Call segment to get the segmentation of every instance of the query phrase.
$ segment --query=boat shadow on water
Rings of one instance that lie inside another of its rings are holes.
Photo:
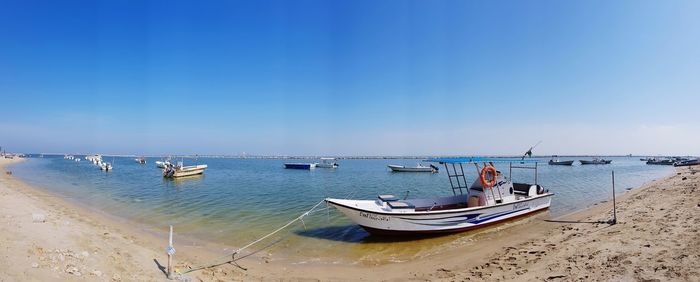
[[[421,240],[447,236],[447,233],[423,234],[419,234],[396,236],[390,236],[372,235],[359,226],[352,224],[347,225],[333,226],[304,229],[293,232],[300,236],[333,241],[351,243],[373,244],[374,243],[391,243],[413,241],[417,241]]]

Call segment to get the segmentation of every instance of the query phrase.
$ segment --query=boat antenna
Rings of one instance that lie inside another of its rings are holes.
[[[529,150],[522,156],[521,160],[525,160],[523,159],[527,156],[528,157],[532,157],[532,150],[539,145],[542,141],[541,140],[533,146],[529,148]]]

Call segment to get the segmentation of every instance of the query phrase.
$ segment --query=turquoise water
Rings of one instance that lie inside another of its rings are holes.
[[[76,202],[105,211],[110,214],[160,229],[172,224],[180,234],[232,246],[240,246],[282,225],[327,197],[375,198],[379,194],[391,194],[404,196],[408,190],[410,198],[452,195],[450,184],[442,168],[438,174],[422,173],[393,173],[387,170],[387,164],[415,165],[417,160],[341,160],[338,169],[288,170],[283,168],[283,163],[295,160],[232,159],[211,158],[184,159],[186,165],[205,164],[209,166],[203,176],[172,180],[162,178],[160,170],[155,167],[156,158],[148,158],[146,166],[136,163],[133,158],[105,157],[105,161],[113,161],[114,170],[106,173],[87,161],[76,162],[57,157],[31,159],[12,167],[14,175],[33,185],[67,197]],[[670,174],[673,168],[662,166],[649,166],[635,158],[613,158],[612,165],[562,166],[550,166],[545,163],[538,166],[538,182],[555,194],[550,211],[552,216],[563,215],[586,207],[611,197],[610,172],[615,169],[617,190],[620,194],[627,188],[638,187],[645,183]],[[299,226],[288,233],[286,239],[278,249],[293,253],[310,253],[334,256],[349,256],[338,247],[349,246],[355,256],[363,256],[362,252],[402,253],[407,243],[386,242],[372,237],[334,210],[321,210],[305,220],[306,229]],[[513,170],[513,180],[523,182],[534,181],[533,170]],[[474,166],[466,166],[466,171],[469,183],[475,179],[476,173]],[[498,168],[508,174],[506,165]]]

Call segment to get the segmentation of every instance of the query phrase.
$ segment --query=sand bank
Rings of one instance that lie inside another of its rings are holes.
[[[545,222],[548,217],[546,213],[456,238],[453,242],[435,247],[431,254],[407,262],[376,265],[301,264],[288,260],[270,260],[264,252],[238,262],[248,271],[233,265],[225,265],[188,274],[180,278],[206,281],[215,280],[367,281],[444,280],[614,280],[698,280],[700,261],[700,239],[698,231],[700,191],[696,191],[700,175],[685,167],[680,173],[628,193],[618,200],[618,224],[570,223],[566,224]],[[153,281],[166,280],[160,265],[165,263],[165,230],[145,230],[73,204],[68,201],[29,186],[5,173],[4,165],[17,160],[0,159],[0,239],[0,277],[0,281],[97,280]],[[225,253],[221,246],[205,246],[180,242],[176,239],[176,261],[179,268],[201,263]],[[570,216],[566,220],[598,221],[610,219],[611,204],[604,203]]]

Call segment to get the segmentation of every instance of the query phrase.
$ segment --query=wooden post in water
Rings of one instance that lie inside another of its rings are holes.
[[[614,169],[612,172],[612,180],[613,206],[613,217],[614,215],[611,225],[617,224],[616,223],[616,209],[615,190],[615,178]]]

